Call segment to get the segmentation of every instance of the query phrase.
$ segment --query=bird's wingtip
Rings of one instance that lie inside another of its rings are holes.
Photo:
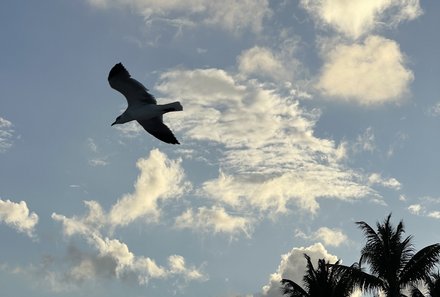
[[[116,76],[120,76],[130,77],[130,75],[128,71],[126,69],[120,61],[119,63],[115,64],[112,68],[109,73],[108,79],[110,80],[112,78]]]

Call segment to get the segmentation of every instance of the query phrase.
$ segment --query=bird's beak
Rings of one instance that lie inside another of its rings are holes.
[[[116,120],[115,122],[110,125],[112,126],[116,124]]]

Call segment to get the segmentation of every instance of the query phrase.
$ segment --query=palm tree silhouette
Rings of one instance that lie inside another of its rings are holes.
[[[440,274],[438,271],[435,273],[431,273],[424,281],[427,288],[428,294],[429,295],[425,295],[415,286],[413,286],[411,292],[411,297],[440,297]]]
[[[367,291],[382,291],[386,297],[399,297],[404,296],[402,292],[404,288],[406,288],[420,281],[428,278],[431,271],[440,258],[440,244],[435,244],[427,246],[416,253],[412,243],[413,236],[402,237],[405,232],[404,226],[402,220],[395,228],[390,222],[391,214],[389,214],[383,223],[377,222],[377,231],[363,221],[356,223],[363,232],[367,240],[366,244],[361,251],[361,257],[359,262],[350,267],[341,265],[335,265],[335,269],[340,272],[345,272],[349,274],[351,278],[358,286]],[[369,267],[370,274],[363,271],[362,266],[365,262]]]
[[[347,274],[338,272],[323,259],[319,259],[317,269],[314,268],[310,258],[307,254],[303,254],[307,261],[307,268],[306,273],[303,278],[304,289],[299,285],[291,280],[285,279],[281,280],[283,294],[287,295],[290,297],[349,297],[354,288],[353,283],[347,276]],[[339,261],[335,263],[335,265],[339,264]]]

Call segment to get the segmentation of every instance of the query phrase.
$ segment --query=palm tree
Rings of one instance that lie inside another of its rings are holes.
[[[305,290],[299,285],[291,280],[285,279],[281,280],[283,294],[287,295],[290,297],[349,297],[353,290],[353,282],[346,277],[344,273],[339,273],[323,259],[319,259],[317,269],[314,268],[310,258],[306,253],[304,255],[307,261],[307,269],[303,279]],[[334,264],[339,264],[339,261]]]
[[[429,294],[425,296],[416,286],[413,286],[411,292],[411,297],[440,297],[440,274],[438,271],[435,273],[431,273],[424,281],[427,287],[428,293]]]
[[[359,263],[350,267],[339,265],[334,269],[340,272],[347,272],[355,283],[366,291],[382,291],[386,297],[401,297],[403,289],[419,281],[426,279],[433,268],[440,259],[440,244],[435,244],[427,246],[416,253],[412,243],[413,236],[402,237],[405,231],[402,220],[395,228],[390,222],[391,214],[386,217],[383,223],[377,222],[377,232],[364,221],[356,223],[363,232],[367,240],[366,244],[361,251],[361,257]],[[370,274],[363,271],[361,265],[367,263],[369,267]]]

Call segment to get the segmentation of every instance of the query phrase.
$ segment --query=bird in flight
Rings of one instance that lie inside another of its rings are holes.
[[[149,133],[160,140],[167,143],[174,144],[180,144],[172,132],[163,122],[163,114],[169,112],[178,111],[182,111],[183,108],[179,101],[161,105],[157,104],[155,97],[149,93],[147,88],[139,82],[131,77],[129,73],[121,63],[117,63],[109,72],[108,80],[111,87],[124,95],[128,103],[127,109],[119,116],[116,119],[112,126],[116,124],[123,124],[135,120]]]

